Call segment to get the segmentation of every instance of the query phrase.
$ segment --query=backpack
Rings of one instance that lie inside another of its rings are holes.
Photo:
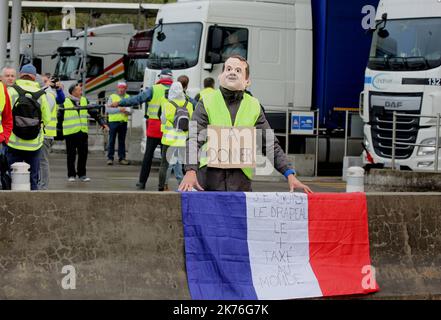
[[[41,129],[42,117],[41,107],[38,99],[45,94],[45,89],[35,92],[31,92],[23,89],[15,84],[12,87],[16,90],[19,95],[12,109],[13,121],[13,133],[18,137],[25,140],[32,140],[38,137]]]
[[[169,101],[176,109],[176,111],[173,124],[174,128],[178,130],[187,131],[189,130],[189,113],[187,107],[188,101],[186,100],[183,106],[179,107],[174,101],[170,100]]]

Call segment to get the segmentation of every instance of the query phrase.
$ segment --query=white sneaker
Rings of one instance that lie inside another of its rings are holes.
[[[69,177],[68,180],[70,182],[75,182],[76,181],[75,177]]]
[[[80,180],[83,182],[89,182],[92,180],[90,178],[86,176],[82,176],[81,178],[80,176]]]

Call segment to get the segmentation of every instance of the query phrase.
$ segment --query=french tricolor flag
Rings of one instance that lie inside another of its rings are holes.
[[[232,300],[244,299],[249,300],[261,299],[266,300],[365,294],[379,291],[370,260],[366,198],[364,193],[332,194],[273,193],[248,193],[188,192],[182,194],[182,207],[184,227],[187,275],[190,292],[193,299]]]

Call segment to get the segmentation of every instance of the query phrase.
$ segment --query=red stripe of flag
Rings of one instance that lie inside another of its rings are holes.
[[[353,294],[364,294],[379,291],[378,283],[370,281],[371,272],[369,268],[371,264],[369,248],[369,241],[366,197],[364,193],[349,193],[345,194],[308,194],[309,233],[310,249],[310,263],[319,283],[321,289],[324,296],[329,296]]]

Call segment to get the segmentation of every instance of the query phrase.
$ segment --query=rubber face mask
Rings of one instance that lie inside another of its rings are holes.
[[[249,79],[246,78],[246,71],[247,63],[235,58],[229,58],[225,63],[225,68],[223,72],[219,76],[219,82],[221,86],[229,90],[234,91],[244,91],[249,85]]]

